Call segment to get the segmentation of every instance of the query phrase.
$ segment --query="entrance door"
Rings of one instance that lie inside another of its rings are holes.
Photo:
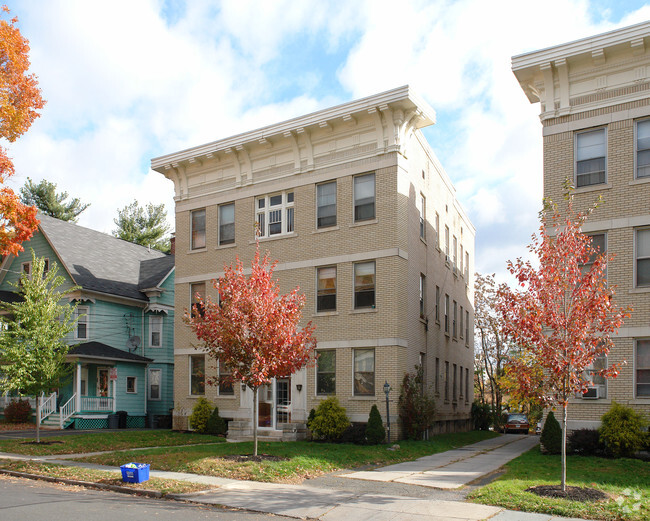
[[[291,403],[290,380],[289,378],[276,379],[275,386],[276,420],[276,427],[277,427],[285,423],[290,423],[291,419]]]
[[[98,369],[97,392],[97,396],[102,397],[109,397],[109,369]]]
[[[264,384],[258,388],[258,428],[273,428],[273,386],[270,384]]]

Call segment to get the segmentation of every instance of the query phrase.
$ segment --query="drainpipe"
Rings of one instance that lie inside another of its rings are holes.
[[[144,382],[145,386],[144,391],[144,411],[145,417],[148,413],[148,370],[149,364],[145,364],[145,371]],[[145,352],[145,348],[147,341],[145,337],[145,311],[144,307],[141,311],[142,318],[141,323],[142,354],[143,358],[146,356]]]

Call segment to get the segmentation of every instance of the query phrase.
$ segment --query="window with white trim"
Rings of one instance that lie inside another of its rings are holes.
[[[635,177],[639,179],[650,177],[650,118],[636,122],[636,168]]]
[[[445,253],[446,259],[445,259],[448,263],[450,260],[450,256],[449,258],[450,252],[450,232],[449,228],[446,224],[445,227]]]
[[[637,229],[635,233],[636,237],[635,243],[636,269],[636,287],[645,287],[650,286],[650,228],[646,228],[644,229]]]
[[[200,396],[205,395],[205,355],[189,355],[190,388],[190,395],[195,396]]]
[[[354,264],[354,309],[371,308],[375,308],[375,261]]]
[[[607,369],[607,357],[603,355],[598,357],[597,357],[589,367],[585,369],[583,376],[589,383],[589,388],[582,396],[583,399],[598,399],[607,398],[607,382],[605,378],[599,374],[601,370]]]
[[[607,237],[605,233],[601,233],[599,234],[590,234],[589,237],[591,237],[591,247],[595,250],[589,258],[586,263],[582,264],[581,267],[583,274],[589,273],[594,262],[599,254],[606,252],[607,245],[606,240]]]
[[[375,392],[375,349],[354,349],[354,396],[374,396]]]
[[[354,176],[354,221],[356,222],[375,219],[375,174],[369,174]]]
[[[158,348],[162,347],[163,318],[161,315],[151,315],[149,318],[150,344],[149,342],[150,347],[154,348]]]
[[[259,237],[271,237],[289,234],[294,232],[294,191],[288,191],[267,195],[256,198],[256,220]]]
[[[419,210],[419,230],[420,238],[426,239],[426,199],[424,195],[420,194],[419,199],[418,212]]]
[[[419,297],[419,304],[420,318],[425,318],[426,316],[425,302],[426,292],[426,278],[424,274],[420,274]]]
[[[336,392],[336,350],[332,349],[328,349],[326,350],[317,350],[316,387],[316,395],[334,395]]]
[[[234,396],[234,383],[232,379],[232,371],[228,370],[219,360],[218,367],[218,373],[219,377],[218,388],[218,392],[219,396]]]
[[[162,369],[149,369],[149,394],[148,398],[152,401],[157,401],[161,400],[161,393],[162,373]]]
[[[317,268],[317,312],[325,312],[336,311],[336,286],[337,270],[336,266],[325,267]]]
[[[596,129],[575,134],[575,164],[576,188],[606,183],[607,139],[605,128]]]
[[[75,331],[75,339],[80,340],[88,340],[89,336],[89,307],[85,306],[77,306],[75,310],[75,316],[77,319]]]
[[[336,226],[337,222],[337,186],[336,181],[334,181],[316,185],[317,192],[316,197],[317,201],[317,229]]]
[[[137,377],[133,376],[127,376],[126,379],[126,393],[129,394],[133,394],[137,393]]]
[[[199,300],[199,296],[201,299],[205,299],[206,290],[206,286],[205,282],[201,282],[197,283],[190,283],[190,312],[193,317],[197,315],[203,315],[203,304]]]
[[[219,245],[235,244],[235,203],[230,203],[219,206],[219,240],[218,238]]]
[[[650,398],[650,339],[636,340],[635,378],[636,392],[636,398]]]
[[[206,248],[206,211],[204,207],[203,209],[191,211],[191,228],[190,232],[191,242],[191,250]]]
[[[457,265],[458,260],[457,256],[458,248],[458,243],[457,238],[454,234],[452,243],[453,245],[453,267],[457,269],[458,263]]]

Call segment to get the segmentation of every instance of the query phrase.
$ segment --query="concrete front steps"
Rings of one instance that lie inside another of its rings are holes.
[[[57,430],[61,429],[60,418],[60,413],[52,413],[46,418],[41,423],[41,428],[46,429]],[[74,419],[70,418],[63,423],[63,428],[67,428],[71,423],[72,425]]]
[[[307,426],[303,423],[290,423],[282,425],[282,429],[274,430],[258,429],[258,441],[296,441],[306,439],[307,431]],[[228,432],[227,439],[233,441],[253,441],[253,433],[250,421],[230,421],[228,424]]]

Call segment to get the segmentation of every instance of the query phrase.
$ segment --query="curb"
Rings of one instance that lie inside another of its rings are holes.
[[[159,499],[163,497],[173,499],[175,495],[172,494],[165,496],[159,491],[144,489],[134,489],[129,487],[76,480],[40,475],[0,469],[0,474],[23,478],[38,480],[55,483],[61,483],[69,485],[80,486],[102,490],[108,490],[116,492],[144,496]]]

